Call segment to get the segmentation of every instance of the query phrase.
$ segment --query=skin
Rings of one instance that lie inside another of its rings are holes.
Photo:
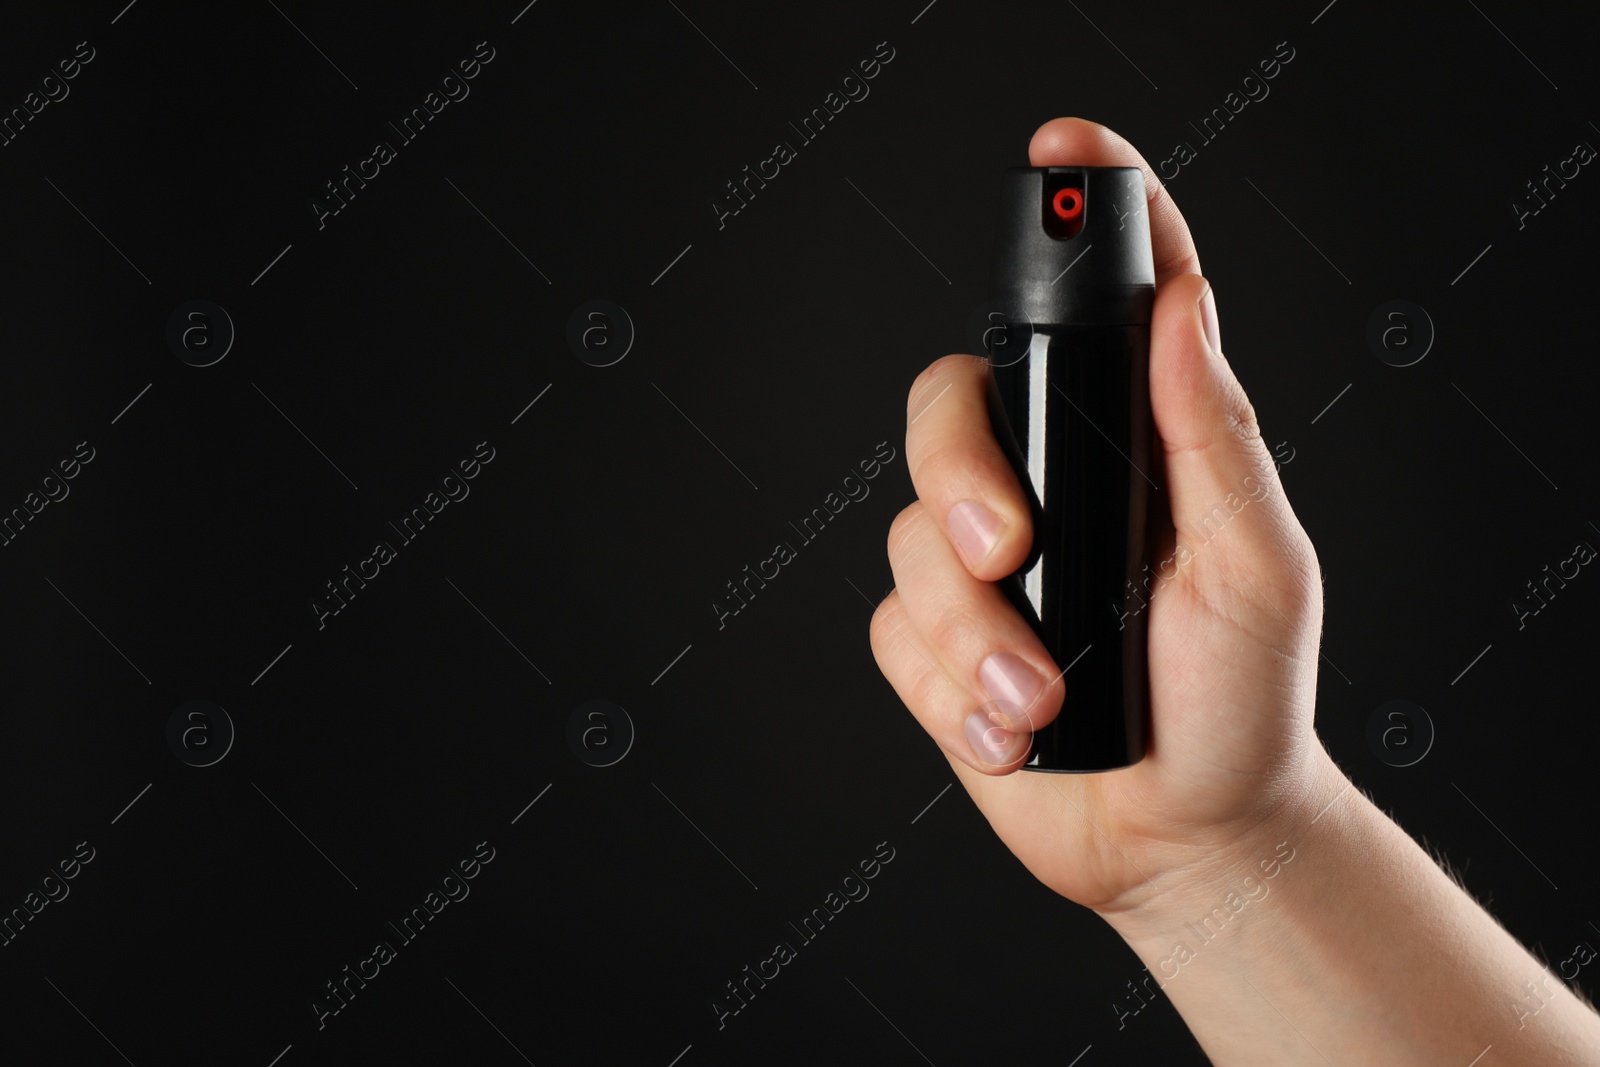
[[[1065,117],[1041,125],[1029,145],[1031,165],[1138,165],[1145,175],[1157,285],[1151,333],[1150,382],[1160,461],[1150,475],[1165,491],[1173,521],[1150,558],[1166,562],[1148,604],[1151,743],[1146,759],[1129,769],[1086,775],[1015,773],[1027,755],[1027,733],[1059,715],[1067,685],[1045,649],[992,583],[1022,564],[1033,536],[1025,497],[993,436],[983,398],[988,365],[971,355],[948,355],[923,370],[910,390],[905,454],[918,497],[891,524],[887,550],[897,586],[874,612],[869,639],[881,671],[936,743],[1001,840],[1046,886],[1098,913],[1123,936],[1217,1064],[1469,1064],[1600,1063],[1600,1016],[1512,938],[1338,769],[1313,730],[1323,601],[1320,569],[1312,542],[1294,515],[1246,394],[1221,353],[1214,301],[1184,219],[1150,167],[1130,144],[1100,124]],[[1038,696],[987,688],[982,662],[1000,651],[1035,671]],[[974,548],[952,507],[974,501],[992,514],[993,544]],[[1233,516],[1212,535],[1199,520],[1225,502]],[[975,748],[968,737],[986,732],[1001,748]]]

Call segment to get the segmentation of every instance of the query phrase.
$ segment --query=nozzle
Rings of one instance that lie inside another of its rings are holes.
[[[1042,186],[1043,202],[1041,206],[1042,222],[1045,231],[1049,236],[1058,240],[1066,240],[1076,236],[1084,225],[1085,198],[1083,188],[1084,176],[1076,173],[1046,173]]]
[[[1069,221],[1076,218],[1081,214],[1083,203],[1082,195],[1075,189],[1069,187],[1061,189],[1052,199],[1052,206],[1057,216],[1064,221]]]

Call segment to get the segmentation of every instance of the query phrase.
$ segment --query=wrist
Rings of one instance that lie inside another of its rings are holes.
[[[1343,794],[1355,788],[1314,736],[1293,772],[1279,778],[1273,794],[1248,821],[1222,831],[1222,838],[1185,845],[1180,857],[1147,880],[1138,890],[1096,911],[1132,945],[1171,942],[1172,936],[1213,915],[1219,922],[1264,898],[1284,871],[1290,868],[1308,833],[1329,829],[1345,820],[1334,809],[1351,799]]]

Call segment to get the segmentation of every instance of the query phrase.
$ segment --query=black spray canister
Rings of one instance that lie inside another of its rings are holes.
[[[1145,756],[1149,719],[1146,569],[1152,508],[1164,504],[1151,477],[1157,473],[1149,394],[1148,359],[1154,278],[1144,177],[1137,167],[1010,168],[1004,175],[991,280],[991,328],[984,336],[991,364],[990,416],[1024,490],[1031,490],[1034,528],[1033,550],[1019,571],[999,583],[1064,672],[1065,697],[1060,717],[1034,734],[1026,769],[1091,773],[1132,765]]]

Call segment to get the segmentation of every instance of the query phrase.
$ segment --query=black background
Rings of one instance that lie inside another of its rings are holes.
[[[10,110],[84,39],[96,56],[0,155],[5,227],[0,509],[10,512],[82,440],[95,458],[0,554],[6,658],[0,909],[8,913],[82,840],[96,858],[0,952],[7,1052],[71,1063],[681,1063],[1069,1063],[1206,1062],[1165,999],[1120,1022],[1115,1008],[1143,966],[1100,919],[1045,890],[1000,844],[872,662],[867,620],[890,584],[883,536],[912,493],[903,458],[906,388],[923,365],[969,345],[966,319],[985,297],[995,190],[1041,121],[1068,113],[1105,121],[1158,163],[1186,140],[1197,154],[1170,182],[1217,293],[1225,349],[1251,397],[1326,572],[1318,731],[1353,780],[1453,865],[1510,929],[1554,963],[1600,936],[1592,848],[1594,578],[1586,570],[1519,631],[1511,600],[1582,541],[1600,545],[1592,413],[1597,385],[1590,270],[1600,187],[1589,166],[1519,228],[1513,200],[1582,141],[1600,146],[1592,35],[1559,4],[1028,4],[574,4],[205,5],[115,1],[8,13],[0,45],[0,109]],[[854,904],[721,1031],[709,1003],[884,841],[895,857]],[[483,840],[496,857],[396,960],[319,1030],[310,1002]],[[310,603],[483,440],[496,451],[469,489],[320,630]],[[710,602],[885,440],[898,458],[721,631]],[[309,204],[483,40],[495,51],[470,88],[320,229]],[[712,202],[882,42],[895,56],[825,131],[720,230]],[[221,763],[187,767],[166,744],[167,717],[192,698],[222,705],[238,733]],[[167,317],[193,298],[225,307],[238,335],[222,362],[193,368],[166,345]],[[624,306],[638,334],[621,363],[587,366],[566,344],[568,316],[591,298]],[[1393,298],[1425,307],[1438,337],[1421,363],[1390,367],[1366,344],[1368,317]],[[621,763],[592,768],[567,744],[568,717],[591,698],[621,704],[638,733]],[[1425,707],[1438,735],[1420,764],[1388,767],[1365,740],[1369,718],[1393,698]],[[1295,57],[1211,144],[1191,128],[1282,43]]]

